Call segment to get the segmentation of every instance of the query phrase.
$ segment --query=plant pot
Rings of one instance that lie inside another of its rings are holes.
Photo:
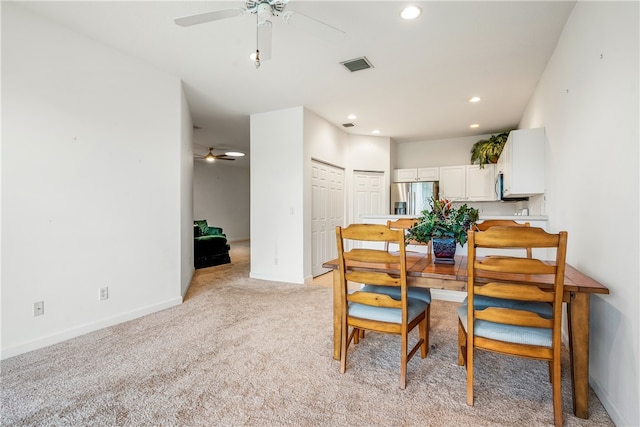
[[[455,264],[456,242],[454,238],[435,238],[435,236],[432,240],[433,251],[435,256],[435,260],[434,263],[441,264]]]

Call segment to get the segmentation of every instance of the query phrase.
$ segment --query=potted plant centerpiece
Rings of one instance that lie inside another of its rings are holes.
[[[426,243],[432,240],[434,254],[436,258],[434,263],[455,264],[454,257],[457,244],[464,245],[467,241],[467,231],[475,224],[479,217],[479,213],[477,209],[470,207],[466,204],[456,207],[448,199],[440,200],[433,198],[431,202],[431,209],[422,211],[422,215],[414,226],[407,232],[407,240],[414,240],[422,243]]]

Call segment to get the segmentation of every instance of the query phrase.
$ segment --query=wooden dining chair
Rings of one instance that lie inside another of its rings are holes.
[[[351,342],[358,344],[361,330],[396,334],[401,336],[400,373],[400,389],[406,389],[407,363],[419,349],[423,359],[427,356],[428,349],[427,340],[427,311],[430,305],[418,299],[408,297],[406,253],[404,241],[404,229],[392,230],[381,224],[353,224],[345,228],[336,227],[336,236],[341,287],[341,358],[340,373],[346,372],[348,348]],[[399,245],[399,251],[391,253],[385,250],[366,248],[367,242],[391,242]],[[398,299],[383,293],[374,292],[379,287],[398,287],[401,291]],[[409,351],[409,334],[418,325],[419,338],[416,344]],[[372,290],[360,289],[349,294],[348,281],[368,285]],[[397,267],[397,273],[392,274],[375,270],[376,265],[385,270],[390,265]],[[362,245],[353,245],[351,251],[344,251],[348,241],[358,242]],[[363,262],[369,268],[365,271],[356,269]]]
[[[485,231],[491,227],[497,226],[520,227],[530,227],[530,222],[519,223],[513,220],[483,220],[482,222],[474,224],[474,229],[478,231]],[[525,248],[526,250],[527,258],[532,258],[532,248]]]
[[[402,229],[406,231],[414,226],[419,220],[418,218],[401,218],[394,221],[388,219],[386,224],[388,228],[393,229]],[[431,240],[427,243],[418,242],[414,240],[410,240],[405,242],[406,244],[419,245],[427,245],[427,253],[431,253]],[[388,250],[389,246],[388,241],[385,245],[385,249]]]
[[[473,390],[474,358],[474,349],[482,349],[498,353],[548,361],[552,390],[555,426],[562,426],[561,373],[560,356],[563,289],[567,239],[567,232],[562,231],[557,234],[549,234],[540,228],[495,226],[481,232],[471,230],[468,234],[468,267],[467,299],[458,309],[458,365],[466,365],[467,381],[467,404],[472,406],[474,402]],[[476,248],[515,248],[555,248],[555,262],[543,261],[538,259],[503,256],[476,257]],[[493,300],[491,304],[477,303],[482,298]],[[535,282],[530,279],[535,274]]]
[[[406,238],[406,230],[414,226],[418,219],[416,218],[402,218],[394,221],[388,220],[387,223],[387,228],[397,230],[402,230],[405,234]],[[409,298],[415,298],[423,301],[429,305],[431,302],[431,293],[429,288],[415,287],[408,287],[407,291]],[[375,291],[389,295],[396,299],[400,298],[400,286],[378,286]],[[427,336],[426,334],[427,347],[429,344],[430,312],[430,305],[427,309]],[[411,241],[405,241],[405,244],[409,244],[426,245],[423,243],[417,242],[409,240]],[[362,290],[367,291],[373,291],[374,289],[368,285],[365,285]],[[431,249],[431,242],[429,241],[427,248],[427,253],[430,253]],[[389,243],[387,240],[384,246],[386,251],[389,249]]]

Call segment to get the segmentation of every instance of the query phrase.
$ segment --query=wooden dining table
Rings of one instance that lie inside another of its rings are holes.
[[[584,419],[588,418],[588,400],[589,342],[590,298],[591,294],[609,294],[608,288],[582,273],[570,265],[566,263],[564,287],[564,301],[567,305],[568,345],[570,356],[573,411],[576,416]],[[407,252],[407,269],[408,285],[413,286],[466,292],[467,278],[467,256],[456,256],[454,265],[434,264],[432,254],[417,252]],[[340,360],[341,332],[340,316],[342,301],[340,297],[341,282],[337,259],[323,263],[323,267],[333,269],[333,359]],[[362,263],[348,263],[346,268],[356,270],[368,270],[367,265]],[[399,272],[398,265],[391,264],[386,271],[392,274]],[[528,281],[535,283],[546,283],[537,277],[529,276]],[[500,280],[500,277],[491,277],[492,280]]]

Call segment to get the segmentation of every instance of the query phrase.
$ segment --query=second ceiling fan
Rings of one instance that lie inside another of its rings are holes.
[[[179,26],[186,27],[229,18],[239,17],[245,15],[255,15],[257,24],[257,46],[254,61],[257,69],[261,62],[271,58],[272,25],[271,18],[280,16],[284,23],[302,29],[328,41],[341,41],[346,37],[344,32],[330,25],[303,14],[290,10],[284,11],[289,0],[246,0],[244,8],[228,9],[210,12],[179,18],[174,21]]]
[[[207,161],[209,162],[213,162],[218,159],[221,160],[227,160],[232,161],[236,159],[227,154],[213,154],[214,148],[209,146],[208,150],[209,150],[207,154],[203,156],[200,156],[196,155],[196,158],[202,159]]]

